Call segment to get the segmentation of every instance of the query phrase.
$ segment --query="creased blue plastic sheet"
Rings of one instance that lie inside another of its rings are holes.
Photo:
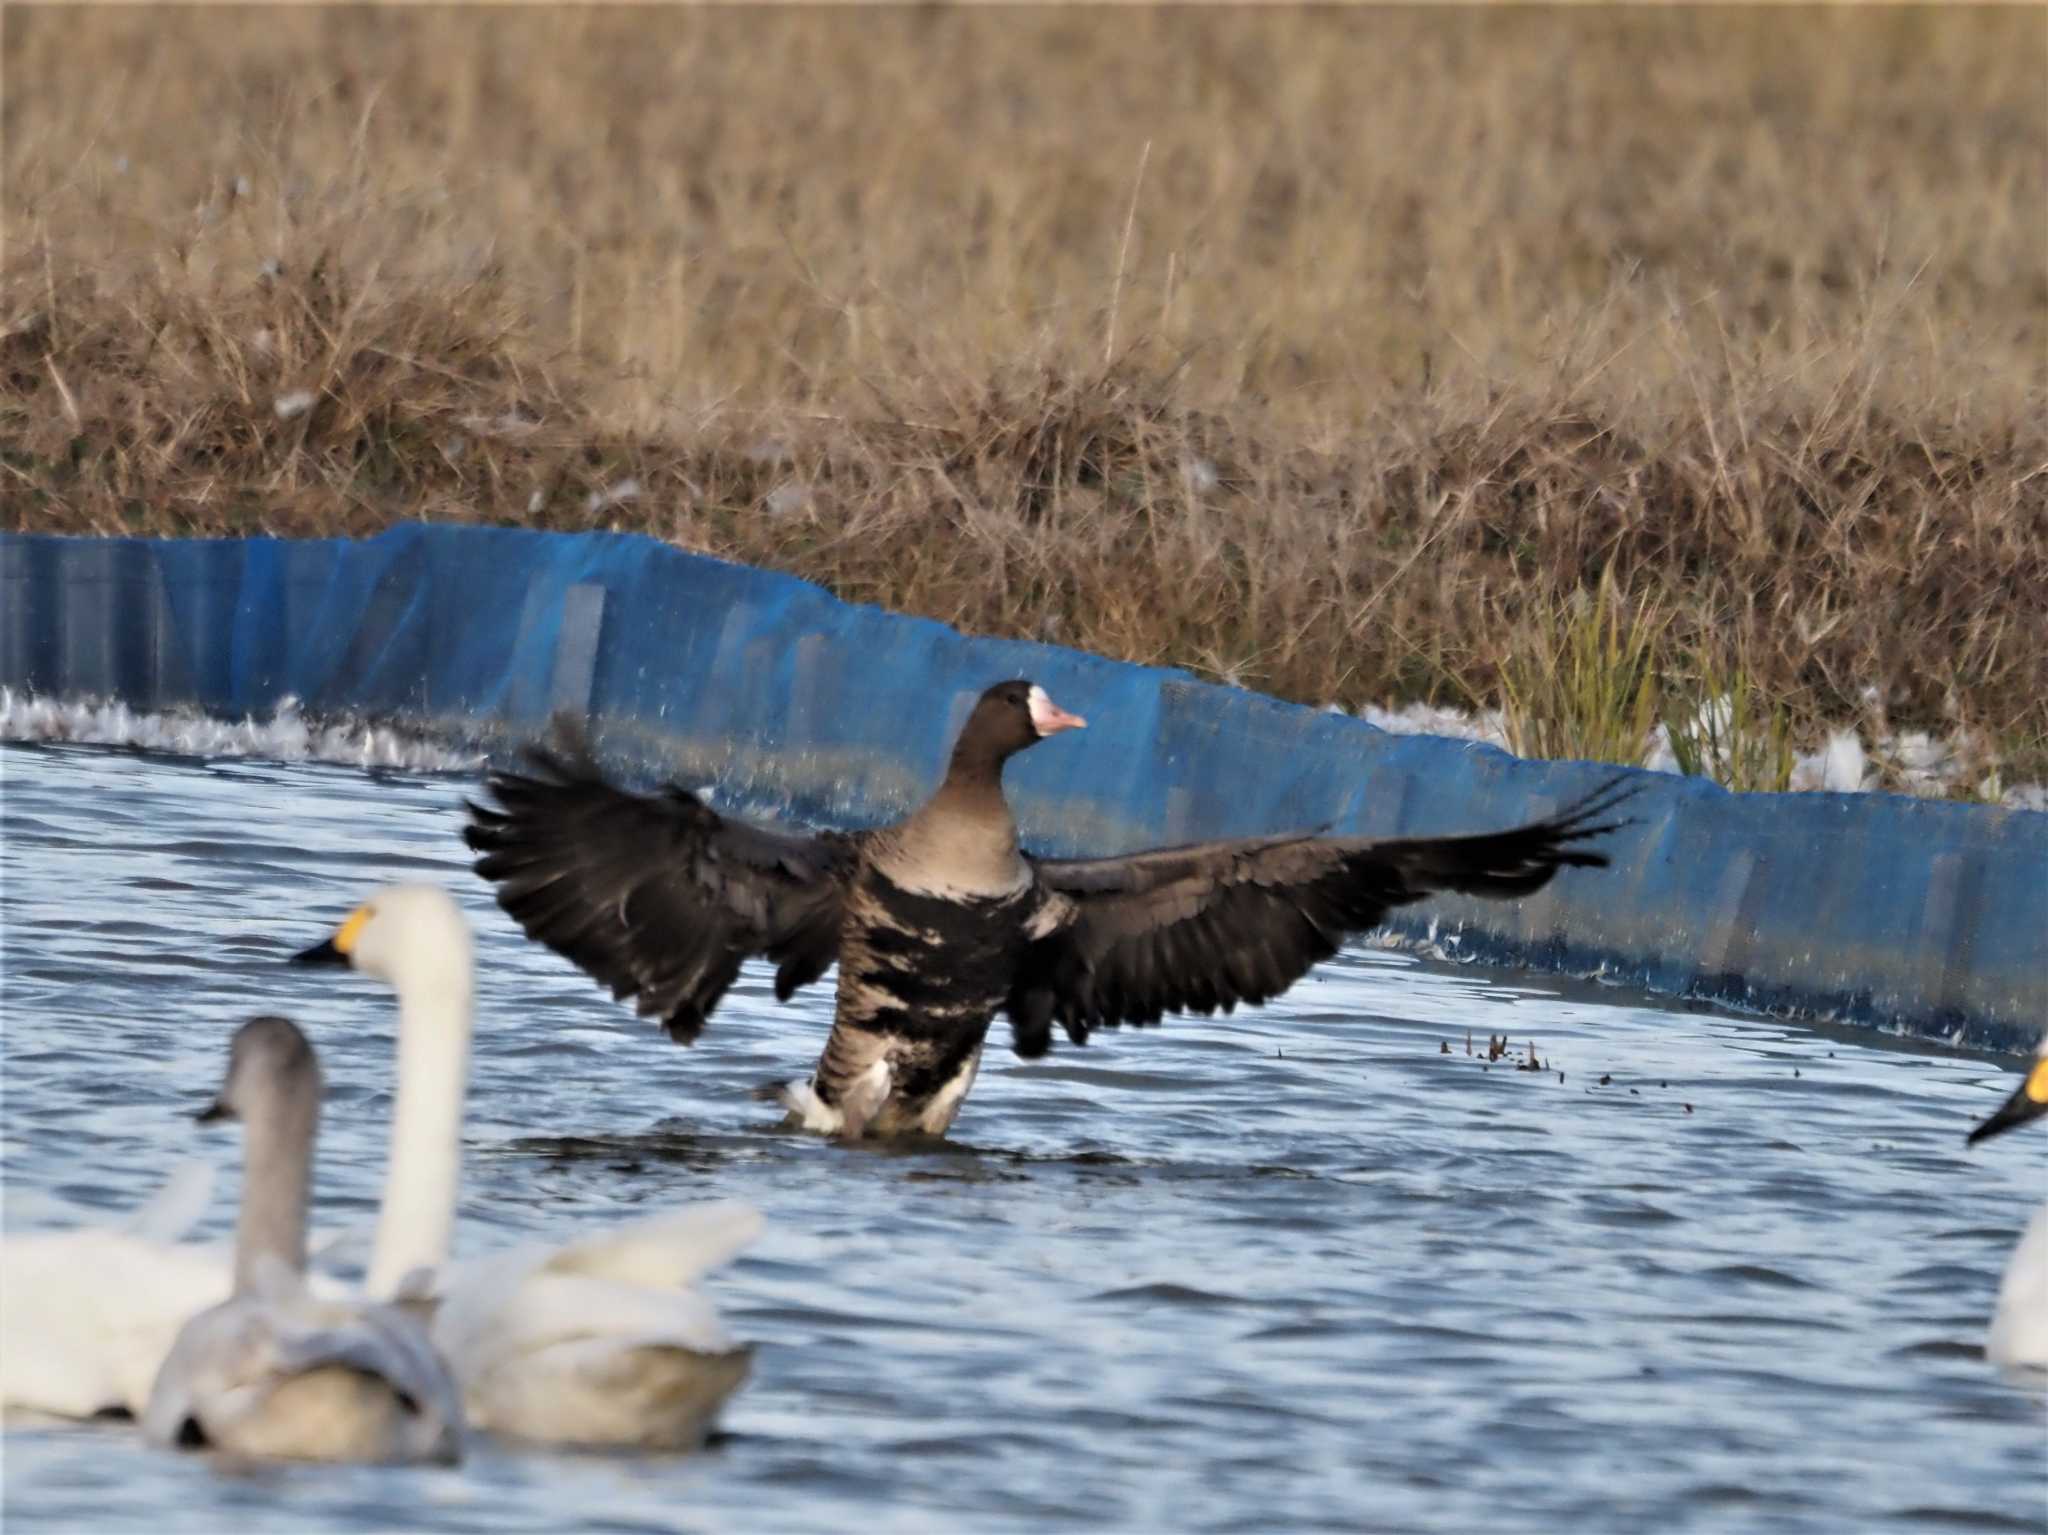
[[[308,710],[396,718],[495,750],[537,732],[557,708],[590,715],[606,760],[633,777],[678,774],[752,805],[840,823],[880,820],[907,807],[938,778],[948,740],[973,696],[991,681],[1028,674],[1092,726],[1017,759],[1008,779],[1029,844],[1049,852],[1107,852],[1161,842],[1312,827],[1379,835],[1449,833],[1505,826],[1554,808],[1615,772],[1603,764],[1526,761],[1471,742],[1387,734],[1361,721],[1060,647],[964,636],[944,625],[841,602],[808,582],[687,553],[643,537],[406,524],[369,540],[149,540],[0,535],[0,683],[45,695],[114,697],[139,710],[191,705],[223,717],[265,716],[290,696]],[[1872,794],[1733,795],[1701,780],[1642,773],[1631,826],[1608,839],[1609,870],[1566,870],[1542,893],[1516,904],[1447,898],[1403,911],[1396,926],[1484,959],[1608,975],[1665,992],[1822,1015],[1997,1049],[2030,1049],[2048,1015],[2048,814]]]

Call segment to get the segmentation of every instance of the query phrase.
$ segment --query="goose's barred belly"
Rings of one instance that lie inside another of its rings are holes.
[[[1025,942],[1025,918],[1040,896],[1031,884],[997,896],[927,895],[903,889],[870,867],[853,893],[849,936],[840,957],[838,1027],[886,1043],[895,1105],[907,1111],[926,1102],[956,1078],[978,1049],[997,1010],[1004,1004]],[[820,1085],[831,1089],[830,1050]]]

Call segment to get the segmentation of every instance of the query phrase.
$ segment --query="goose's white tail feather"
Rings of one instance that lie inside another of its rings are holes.
[[[797,1118],[804,1129],[858,1139],[889,1097],[893,1082],[893,1070],[887,1058],[877,1059],[848,1083],[837,1106],[827,1104],[819,1097],[812,1079],[794,1080],[782,1085],[775,1096]]]
[[[777,1091],[778,1100],[799,1122],[802,1128],[818,1133],[837,1134],[844,1126],[845,1116],[839,1108],[826,1104],[818,1095],[810,1078],[783,1083]]]

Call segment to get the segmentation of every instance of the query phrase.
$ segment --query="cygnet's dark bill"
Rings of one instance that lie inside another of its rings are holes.
[[[2016,1090],[1999,1109],[1970,1132],[1966,1142],[1972,1145],[2016,1127],[2048,1112],[2048,1054],[2036,1059]]]

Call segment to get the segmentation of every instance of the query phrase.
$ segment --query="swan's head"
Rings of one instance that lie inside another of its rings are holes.
[[[2048,1035],[2044,1035],[2030,1069],[2012,1094],[2000,1108],[1971,1131],[1966,1139],[1970,1145],[2030,1121],[2048,1112]]]
[[[373,895],[347,917],[330,938],[291,957],[294,964],[347,966],[405,991],[452,985],[468,989],[473,964],[471,927],[458,905],[445,889],[424,883],[389,886]]]
[[[320,1094],[320,1072],[312,1047],[302,1032],[289,1020],[280,1016],[258,1016],[242,1026],[232,1038],[226,1079],[216,1099],[196,1116],[202,1124],[225,1119],[259,1120],[271,1116],[280,1105],[310,1096],[316,1102]]]

